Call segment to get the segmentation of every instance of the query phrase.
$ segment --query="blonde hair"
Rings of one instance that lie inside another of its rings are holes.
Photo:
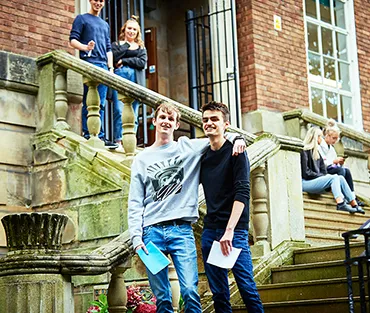
[[[324,136],[329,135],[329,136],[334,133],[335,133],[339,136],[341,131],[337,125],[336,121],[333,119],[329,119],[323,131]]]
[[[125,30],[129,22],[136,22],[138,26],[137,29],[137,35],[135,39],[133,40],[142,48],[144,48],[145,47],[142,38],[141,28],[139,22],[139,17],[134,15],[132,15],[131,18],[126,21],[122,27],[120,31],[119,38],[120,41],[124,41],[125,39]]]
[[[312,155],[314,160],[318,160],[320,157],[319,151],[318,149],[319,145],[318,140],[319,136],[322,136],[322,131],[320,128],[316,127],[311,127],[308,131],[303,141],[304,145],[304,150],[312,150]]]

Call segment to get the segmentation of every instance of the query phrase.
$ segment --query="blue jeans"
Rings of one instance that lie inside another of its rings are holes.
[[[145,245],[151,241],[166,255],[171,255],[172,260],[179,279],[180,289],[185,305],[185,313],[201,313],[200,297],[198,293],[198,279],[197,258],[195,242],[192,228],[190,224],[182,225],[154,225],[148,226],[143,229],[143,241]],[[147,273],[152,291],[157,299],[157,313],[173,313],[171,290],[168,274],[168,266],[154,276],[147,268]]]
[[[339,176],[335,174],[333,175],[328,174],[311,180],[306,180],[302,179],[302,190],[309,193],[319,194],[325,192],[326,188],[331,188],[331,190],[335,199],[339,198],[345,198],[349,202],[355,199],[354,193],[351,190],[343,176]]]
[[[337,174],[343,176],[347,182],[352,192],[354,192],[354,188],[353,179],[350,170],[341,166],[334,166],[330,167],[330,166],[327,168],[327,172],[330,174]]]
[[[104,120],[105,108],[105,104],[107,93],[107,86],[100,84],[97,87],[100,99],[100,109],[99,113],[100,113],[101,128],[99,133],[98,136],[101,140],[105,138],[104,129]],[[88,113],[86,101],[87,94],[88,90],[88,86],[84,85],[83,101],[82,110],[82,129],[83,135],[87,140],[90,136],[87,125],[87,117]],[[108,70],[108,68],[106,64],[96,63],[90,63],[101,68]]]
[[[253,268],[248,240],[248,230],[235,230],[232,243],[233,247],[242,249],[242,250],[232,270],[235,279],[240,293],[248,312],[259,313],[264,312],[261,300],[257,290],[253,275]],[[214,240],[219,241],[223,235],[225,231],[224,229],[204,229],[202,235],[201,242],[204,266],[210,288],[213,294],[214,307],[216,313],[231,313],[232,311],[230,300],[230,293],[228,281],[228,270],[210,264],[206,262],[208,258],[212,244]]]
[[[112,93],[113,107],[113,131],[114,141],[118,141],[122,140],[122,131],[123,133],[122,124],[122,117],[123,103],[118,100],[118,92],[114,89]],[[136,74],[134,69],[128,66],[122,66],[113,72],[121,77],[129,80],[136,83]],[[136,99],[132,104],[134,112],[135,118],[135,133],[138,125],[138,120],[139,103]]]

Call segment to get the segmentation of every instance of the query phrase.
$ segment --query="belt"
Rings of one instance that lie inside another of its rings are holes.
[[[191,223],[190,221],[186,221],[181,219],[177,219],[173,220],[163,221],[155,224],[155,225],[159,226],[174,225],[172,226],[181,225],[190,225]]]

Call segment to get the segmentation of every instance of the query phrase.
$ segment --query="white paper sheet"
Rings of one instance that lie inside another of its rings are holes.
[[[233,267],[241,251],[241,249],[232,247],[232,250],[228,256],[224,256],[222,253],[220,244],[218,241],[214,241],[211,248],[210,253],[207,260],[207,263],[223,268],[230,269]]]

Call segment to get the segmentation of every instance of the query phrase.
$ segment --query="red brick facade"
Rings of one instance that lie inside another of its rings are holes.
[[[74,18],[75,0],[55,1],[57,0],[34,0],[30,1],[18,0],[8,0],[2,1],[0,9],[0,20],[2,21],[0,25],[0,50],[3,50],[32,57],[36,57],[53,50],[59,49],[74,51],[68,47],[69,32]]]
[[[308,107],[308,95],[307,73],[304,28],[304,23],[302,3],[292,0],[279,1],[273,0],[239,0],[237,4],[237,13],[239,56],[242,108],[243,113],[254,110],[262,107],[279,111],[285,111],[300,107]],[[274,31],[273,14],[280,16],[282,20],[282,31]]]
[[[368,1],[356,0],[354,1],[355,11],[355,20],[357,39],[358,58],[360,78],[360,87],[362,107],[363,122],[363,126],[365,131],[370,132],[370,40],[369,42],[370,34],[369,22],[370,2]]]

